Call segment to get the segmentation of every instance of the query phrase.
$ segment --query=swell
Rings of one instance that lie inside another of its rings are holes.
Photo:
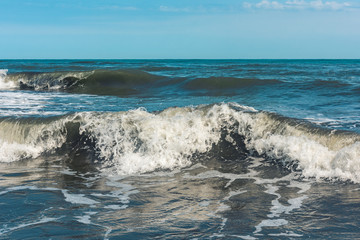
[[[105,113],[93,112],[77,113],[54,118],[4,118],[0,120],[0,162],[11,162],[29,158],[35,158],[45,154],[58,154],[67,155],[74,161],[86,161],[98,166],[102,170],[117,174],[134,174],[155,171],[159,169],[171,169],[187,167],[199,161],[206,161],[206,156],[212,155],[219,161],[227,157],[225,152],[236,152],[229,161],[240,161],[250,155],[263,157],[278,164],[287,169],[299,170],[305,177],[347,180],[360,183],[360,136],[354,132],[339,131],[317,127],[303,120],[289,118],[271,113],[259,111],[233,103],[192,107],[170,108],[160,112],[148,112],[142,108],[125,112],[113,112]]]
[[[168,77],[151,74],[140,70],[102,70],[86,71],[64,72],[45,72],[41,73],[35,72],[28,72],[8,74],[4,69],[0,74],[0,89],[16,89],[40,91],[62,91],[71,93],[105,95],[125,96],[132,95],[152,95],[155,93],[161,94],[161,91],[169,88],[196,94],[213,94],[226,95],[231,92],[252,87],[271,85],[281,83],[281,81],[270,79],[243,78],[231,77],[213,77],[191,79],[187,78],[172,77]]]
[[[233,90],[237,88],[245,88],[249,87],[267,85],[280,83],[281,81],[271,79],[267,80],[258,79],[254,78],[246,78],[226,77],[211,77],[207,78],[198,78],[190,81],[186,83],[185,88],[193,90],[203,90],[201,89],[210,90]]]
[[[99,95],[130,95],[138,92],[154,83],[163,77],[154,75],[138,70],[117,70],[113,71],[107,70],[95,70],[93,71],[67,72],[45,72],[41,73],[33,72],[19,73],[4,75],[2,81],[5,84],[11,84],[12,88],[16,88],[24,90],[47,91],[63,91],[71,93],[96,94]]]

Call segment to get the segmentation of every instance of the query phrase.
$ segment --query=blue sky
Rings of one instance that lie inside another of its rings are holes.
[[[0,20],[0,59],[18,58],[117,58],[124,59],[201,58],[230,58],[234,59],[255,58],[360,58],[360,1],[326,0],[175,0],[26,0],[0,0],[1,7]]]

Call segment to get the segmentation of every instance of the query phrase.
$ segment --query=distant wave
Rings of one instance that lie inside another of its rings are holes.
[[[30,72],[24,73],[18,73],[6,75],[4,73],[0,82],[4,87],[9,86],[8,88],[16,88],[26,90],[31,90],[42,91],[46,90],[55,91],[64,91],[74,93],[81,93],[103,95],[127,95],[136,93],[142,88],[149,85],[162,78],[142,71],[130,70],[120,70],[116,71],[104,70],[93,70],[95,71],[71,72],[54,72],[34,73]]]
[[[253,78],[252,79],[246,78],[224,77],[211,77],[207,78],[198,78],[188,82],[185,86],[188,89],[194,89],[199,90],[203,89],[212,90],[230,89],[234,90],[235,89],[248,87],[265,85],[281,83],[281,81],[275,80],[265,80]]]
[[[116,174],[134,174],[155,171],[159,169],[169,169],[182,168],[210,158],[220,161],[230,152],[235,153],[230,156],[233,162],[250,155],[255,156],[260,156],[289,170],[300,171],[305,177],[347,180],[360,183],[360,135],[352,132],[331,130],[315,126],[303,120],[294,119],[267,112],[259,112],[252,108],[243,106],[233,103],[192,107],[170,108],[160,112],[148,112],[143,109],[139,109],[123,112],[113,112],[109,113],[89,112],[79,113],[49,118],[4,118],[0,120],[0,162],[13,162],[29,158],[35,158],[43,155],[59,153],[71,156],[72,161],[85,161],[98,166],[102,171],[109,171]]]
[[[8,74],[6,70],[1,70],[0,79],[0,89],[16,89],[42,91],[63,91],[71,93],[124,96],[136,94],[147,94],[148,92],[168,87],[175,88],[179,88],[179,90],[197,94],[217,93],[226,95],[230,92],[232,92],[246,88],[281,83],[281,81],[269,79],[244,78],[228,77],[213,77],[191,79],[191,78],[168,77],[151,74],[140,70],[104,70],[65,72],[44,72],[40,73],[34,72],[28,72]]]
[[[153,72],[154,71],[158,72],[159,71],[169,71],[180,70],[183,68],[178,67],[162,66],[145,66],[139,69],[141,69],[141,70]]]
[[[318,87],[334,88],[338,88],[343,87],[350,86],[350,84],[340,81],[334,80],[316,80],[314,81],[313,81],[312,85]]]

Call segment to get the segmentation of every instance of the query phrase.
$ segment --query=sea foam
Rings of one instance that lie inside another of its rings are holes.
[[[16,88],[16,84],[12,81],[8,81],[6,78],[8,71],[7,69],[0,69],[0,90],[3,89],[11,89]]]
[[[73,114],[51,119],[30,119],[24,120],[6,119],[0,120],[0,161],[9,162],[31,157],[36,157],[46,152],[53,152],[65,145],[70,145],[73,152],[77,148],[88,150],[95,154],[95,161],[102,170],[117,175],[137,174],[155,171],[159,169],[172,170],[187,167],[197,162],[202,155],[211,152],[213,148],[222,142],[228,142],[239,151],[239,159],[242,153],[259,156],[288,168],[300,171],[304,177],[320,179],[324,178],[331,179],[349,180],[355,182],[360,182],[360,136],[356,133],[319,128],[307,122],[289,118],[266,112],[259,112],[254,109],[236,104],[229,103],[194,107],[170,108],[160,112],[149,112],[142,108],[123,112],[112,112],[104,113],[86,112]]]

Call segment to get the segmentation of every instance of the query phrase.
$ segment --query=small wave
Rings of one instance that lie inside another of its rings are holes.
[[[288,169],[294,169],[301,172],[304,177],[349,180],[355,182],[360,182],[360,136],[354,132],[338,131],[317,127],[303,120],[292,119],[268,112],[259,112],[251,108],[241,106],[237,104],[219,104],[194,107],[170,108],[160,112],[148,112],[142,108],[125,112],[103,113],[89,112],[72,114],[54,118],[29,118],[21,119],[5,118],[0,121],[0,162],[10,162],[59,152],[69,155],[75,161],[81,157],[98,165],[101,170],[117,174],[134,174],[154,171],[158,169],[171,169],[187,167],[199,161],[204,161],[204,156],[215,154],[215,159],[222,159],[224,154],[230,147],[237,151],[234,161],[248,155],[262,156]]]
[[[179,67],[163,66],[145,66],[139,69],[150,72],[154,72],[167,71],[172,71],[179,70],[183,69]]]
[[[75,64],[94,64],[98,62],[95,61],[75,61],[71,63]]]
[[[343,81],[331,80],[314,80],[312,84],[317,87],[335,88],[336,88],[349,86],[350,84],[342,82]]]
[[[154,83],[161,78],[161,77],[147,73],[142,71],[132,70],[124,70],[112,71],[102,70],[98,70],[93,72],[91,75],[79,82],[74,86],[69,89],[70,92],[77,93],[81,93],[103,95],[128,95],[141,92],[139,91],[147,87]]]
[[[232,77],[211,77],[207,78],[199,78],[189,81],[185,86],[185,88],[195,90],[222,90],[226,89],[231,90],[244,88],[256,86],[260,86],[264,85],[281,83],[281,81],[270,79],[268,80],[256,79],[238,78]]]

